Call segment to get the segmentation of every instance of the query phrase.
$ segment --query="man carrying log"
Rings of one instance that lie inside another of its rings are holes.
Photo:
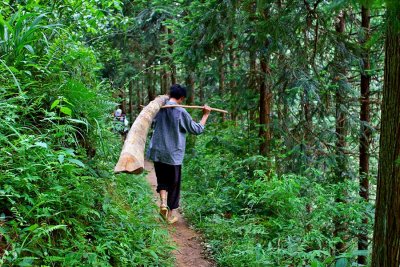
[[[183,107],[165,108],[160,110],[154,120],[154,130],[147,153],[147,157],[154,162],[154,164],[157,180],[157,191],[160,195],[161,202],[160,207],[160,213],[170,224],[174,223],[178,220],[173,211],[179,207],[181,180],[181,167],[185,153],[186,135],[188,133],[197,135],[202,133],[211,110],[206,104],[203,108],[203,116],[199,123],[195,122],[187,111]],[[170,86],[169,99],[165,105],[174,105],[181,104],[184,100],[186,96],[186,88],[178,84]]]

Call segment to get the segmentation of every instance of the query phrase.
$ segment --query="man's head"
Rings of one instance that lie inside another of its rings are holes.
[[[170,98],[174,98],[176,101],[177,99],[177,103],[180,104],[183,102],[187,95],[186,90],[186,88],[178,84],[175,84],[170,87],[170,91],[169,94]]]

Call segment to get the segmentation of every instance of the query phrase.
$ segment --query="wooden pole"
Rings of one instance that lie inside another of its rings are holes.
[[[205,107],[201,106],[197,106],[181,105],[166,105],[162,106],[162,108],[167,108],[178,107],[187,108],[198,109],[202,109]],[[214,111],[223,113],[227,114],[228,112],[228,111],[220,109],[215,108],[211,108],[211,111]]]
[[[185,105],[165,105],[160,108],[169,108],[178,107],[187,108],[191,109],[189,108],[198,109],[202,109],[205,107],[201,106],[197,106]],[[228,111],[220,109],[215,108],[211,108],[211,111],[221,112],[223,113],[227,113],[225,114],[229,113]],[[140,105],[143,108],[146,106]]]

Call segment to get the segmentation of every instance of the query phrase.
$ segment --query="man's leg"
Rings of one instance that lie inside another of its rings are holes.
[[[178,208],[179,206],[180,197],[181,179],[181,165],[171,165],[171,176],[172,180],[170,184],[169,184],[167,200],[168,206],[170,208],[170,212],[168,214],[168,219],[170,223],[173,223],[177,221],[174,210]]]
[[[161,205],[159,206],[165,207],[163,206],[167,207],[167,191],[165,190],[161,190],[159,191],[160,197],[160,201]]]
[[[168,180],[166,175],[165,164],[163,164],[158,162],[154,162],[154,164],[157,180],[157,190],[156,190],[160,195],[160,212],[161,216],[167,219],[168,210],[167,203],[167,198]]]

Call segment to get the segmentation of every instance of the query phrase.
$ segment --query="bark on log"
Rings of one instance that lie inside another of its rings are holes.
[[[119,160],[114,169],[115,173],[121,173],[121,172],[138,174],[142,172],[144,168],[144,150],[148,131],[155,116],[159,111],[161,107],[165,104],[169,97],[165,95],[159,96],[154,100],[149,103],[140,113],[133,124],[129,131],[123,147],[120,156]]]

